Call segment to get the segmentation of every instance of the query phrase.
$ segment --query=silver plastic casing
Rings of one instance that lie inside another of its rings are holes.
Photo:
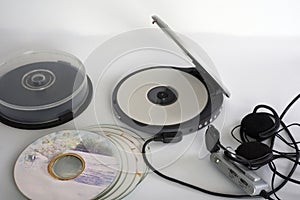
[[[213,153],[209,156],[213,164],[225,175],[233,182],[244,191],[249,195],[252,196],[258,195],[260,194],[262,190],[268,191],[269,189],[269,185],[252,170],[247,169],[241,166],[238,166],[227,159],[226,158],[223,153]]]
[[[219,87],[222,92],[228,97],[230,97],[230,93],[228,89],[224,86],[221,80],[216,76],[214,74],[208,66],[203,62],[201,62],[201,59],[196,52],[183,41],[167,24],[157,16],[153,15],[152,18],[154,20],[153,23],[156,23],[162,30],[165,33],[176,43],[191,60],[194,65],[201,75],[206,75],[212,78],[214,81]]]

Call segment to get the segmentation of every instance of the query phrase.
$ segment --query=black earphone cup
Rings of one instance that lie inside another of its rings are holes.
[[[263,165],[268,163],[273,159],[273,155],[272,151],[270,147],[263,143],[258,142],[254,141],[255,142],[249,142],[241,144],[236,150],[236,154],[246,159],[251,163],[254,165],[256,165],[256,163],[260,163]]]
[[[247,115],[242,119],[241,124],[241,130],[240,128],[241,133],[252,138],[258,140],[256,141],[261,141],[265,139],[274,133],[275,133],[276,130],[274,130],[275,124],[274,120],[271,118],[270,114],[261,112],[263,113],[251,113]],[[265,137],[260,133],[267,132]]]

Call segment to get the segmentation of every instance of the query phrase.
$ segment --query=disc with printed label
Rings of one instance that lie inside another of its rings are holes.
[[[92,86],[91,82],[86,74],[83,64],[75,57],[66,53],[54,51],[41,51],[37,52],[28,52],[7,61],[0,66],[0,121],[8,125],[19,128],[28,129],[38,129],[47,128],[62,124],[72,119],[81,113],[90,103],[92,95]]]
[[[18,187],[23,194],[30,199],[66,199],[83,200],[96,198],[100,194],[104,194],[111,190],[119,179],[122,169],[122,164],[119,151],[115,144],[110,140],[102,135],[87,131],[77,130],[67,130],[50,134],[40,138],[27,147],[20,155],[15,165],[14,172],[15,181]]]

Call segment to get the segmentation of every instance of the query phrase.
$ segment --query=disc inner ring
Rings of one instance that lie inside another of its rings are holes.
[[[71,180],[77,177],[82,173],[85,168],[85,162],[83,158],[77,154],[73,153],[64,153],[66,154],[61,154],[53,158],[50,162],[48,166],[48,171],[50,175],[56,179],[61,180]]]
[[[149,90],[149,91],[147,94],[148,100],[155,104],[162,105],[160,106],[165,106],[170,105],[176,102],[178,97],[178,94],[176,90],[170,87],[166,86],[157,86],[153,88]]]

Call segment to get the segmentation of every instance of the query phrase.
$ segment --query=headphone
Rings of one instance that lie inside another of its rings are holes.
[[[250,140],[247,138],[251,138],[259,142],[260,142],[269,138],[275,135],[280,125],[280,119],[278,115],[274,109],[269,106],[265,105],[259,105],[254,108],[253,112],[247,115],[242,119],[241,123],[240,132],[241,141],[246,142]],[[272,114],[265,112],[257,112],[260,108],[264,108],[270,111],[271,111]]]
[[[271,182],[273,188],[269,191],[264,190],[261,186],[261,179],[255,180],[251,177],[251,185],[256,187],[259,193],[256,197],[260,196],[266,199],[273,199],[271,195],[277,196],[276,192],[280,190],[289,182],[290,182],[300,185],[300,181],[296,179],[292,178],[292,176],[299,165],[300,156],[298,144],[289,129],[289,127],[295,125],[300,126],[300,123],[292,123],[287,126],[282,119],[295,102],[297,102],[300,98],[300,93],[286,106],[279,118],[279,116],[274,109],[266,105],[259,105],[254,108],[253,112],[245,116],[241,121],[240,125],[235,127],[231,132],[233,137],[241,143],[235,151],[223,146],[220,142],[220,133],[213,125],[209,124],[205,134],[205,142],[207,150],[213,153],[219,152],[220,148],[224,150],[224,154],[221,154],[226,161],[225,165],[220,159],[213,160],[226,175],[233,175],[230,171],[231,167],[226,164],[234,164],[238,163],[245,166],[251,170],[254,170],[259,168],[268,163],[269,167],[273,174]],[[172,133],[161,133],[149,139],[142,145],[142,152],[143,158],[148,167],[156,174],[170,181],[204,193],[220,197],[241,198],[250,196],[246,195],[227,194],[211,191],[205,189],[166,175],[162,173],[153,167],[147,158],[146,154],[146,149],[148,144],[154,141],[158,141],[166,143],[182,141],[182,132],[174,132]],[[288,174],[284,175],[276,170],[276,166],[273,161],[279,158],[285,158],[294,163]],[[275,139],[275,135],[295,151],[287,153],[273,150]],[[244,180],[239,176],[230,177],[242,187],[245,188],[246,184],[240,183]],[[288,137],[291,139],[291,143],[290,143],[277,134],[283,130],[286,132]],[[240,141],[233,135],[233,131],[240,126]],[[275,188],[275,177],[278,176],[283,180]],[[270,112],[259,112],[259,109],[266,109]],[[270,140],[270,145],[263,143],[264,140]],[[240,169],[245,173],[249,170]],[[278,130],[281,125],[283,128]],[[249,178],[247,174],[245,175]]]
[[[217,129],[213,125],[209,125],[209,126],[205,134],[206,145],[208,150],[212,153],[223,149],[225,157],[233,161],[241,164],[245,166],[250,169],[257,169],[261,167],[266,164],[270,163],[273,159],[273,155],[272,148],[261,142],[267,139],[273,138],[277,132],[280,125],[280,119],[278,115],[274,109],[266,105],[259,105],[254,108],[253,112],[247,115],[241,120],[240,129],[240,137],[242,142],[234,152],[230,147],[225,147],[221,144],[219,139],[220,135]],[[272,114],[265,112],[259,112],[257,111],[262,108],[269,110]]]

